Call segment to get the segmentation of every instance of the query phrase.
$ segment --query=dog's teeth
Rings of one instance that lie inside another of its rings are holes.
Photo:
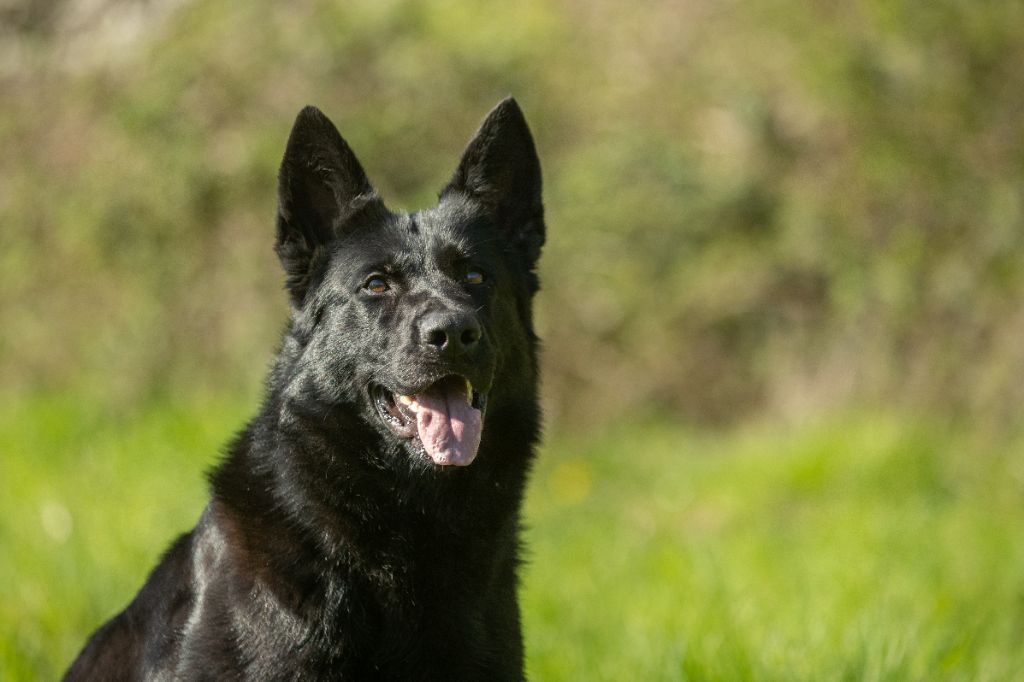
[[[471,399],[473,392],[473,388],[471,383],[468,379],[465,381],[466,385],[467,394]]]
[[[411,396],[403,395],[398,395],[398,401],[405,405],[410,406],[415,402]]]

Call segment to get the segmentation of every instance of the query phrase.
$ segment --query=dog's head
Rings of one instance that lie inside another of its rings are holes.
[[[533,399],[535,376],[534,340],[530,317],[530,299],[538,287],[534,268],[545,238],[539,163],[529,130],[518,104],[509,97],[492,110],[464,152],[457,169],[435,207],[411,214],[391,213],[373,189],[359,161],[330,121],[315,107],[300,111],[291,133],[280,172],[276,249],[285,271],[292,307],[291,329],[282,352],[290,359],[288,394],[307,400],[354,407],[359,417],[419,466],[469,465],[477,455],[489,411],[520,398]]]

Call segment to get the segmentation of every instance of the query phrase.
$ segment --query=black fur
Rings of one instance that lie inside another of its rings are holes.
[[[522,495],[539,430],[536,341],[531,320],[531,299],[537,287],[534,269],[544,237],[540,168],[531,136],[518,105],[509,97],[488,115],[435,208],[409,215],[390,212],[376,194],[350,148],[322,112],[309,106],[298,115],[281,165],[276,248],[285,271],[292,312],[261,411],[236,438],[223,462],[210,475],[211,499],[195,528],[172,545],[133,602],[93,635],[64,678],[68,680],[312,680],[506,680],[523,678],[523,652],[517,596],[518,538]],[[436,465],[415,438],[401,436],[383,420],[378,395],[412,394],[451,374],[467,378],[486,401],[481,445],[471,466]],[[470,337],[463,352],[448,354],[426,340],[427,317],[477,324],[479,339]],[[387,288],[375,294],[366,282],[376,274]]]

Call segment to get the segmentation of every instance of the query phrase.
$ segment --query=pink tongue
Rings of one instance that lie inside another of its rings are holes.
[[[433,387],[429,392],[414,396],[419,405],[417,413],[417,424],[419,437],[426,451],[437,465],[469,466],[476,456],[481,436],[481,411],[473,408],[464,381],[451,381]]]

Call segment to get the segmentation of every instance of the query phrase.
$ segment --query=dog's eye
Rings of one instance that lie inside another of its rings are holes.
[[[484,283],[485,278],[484,273],[480,270],[472,267],[467,269],[463,279],[465,283],[475,285]]]
[[[383,277],[379,276],[373,276],[367,280],[367,281],[364,285],[364,289],[369,292],[375,294],[381,294],[389,290],[389,285]]]

